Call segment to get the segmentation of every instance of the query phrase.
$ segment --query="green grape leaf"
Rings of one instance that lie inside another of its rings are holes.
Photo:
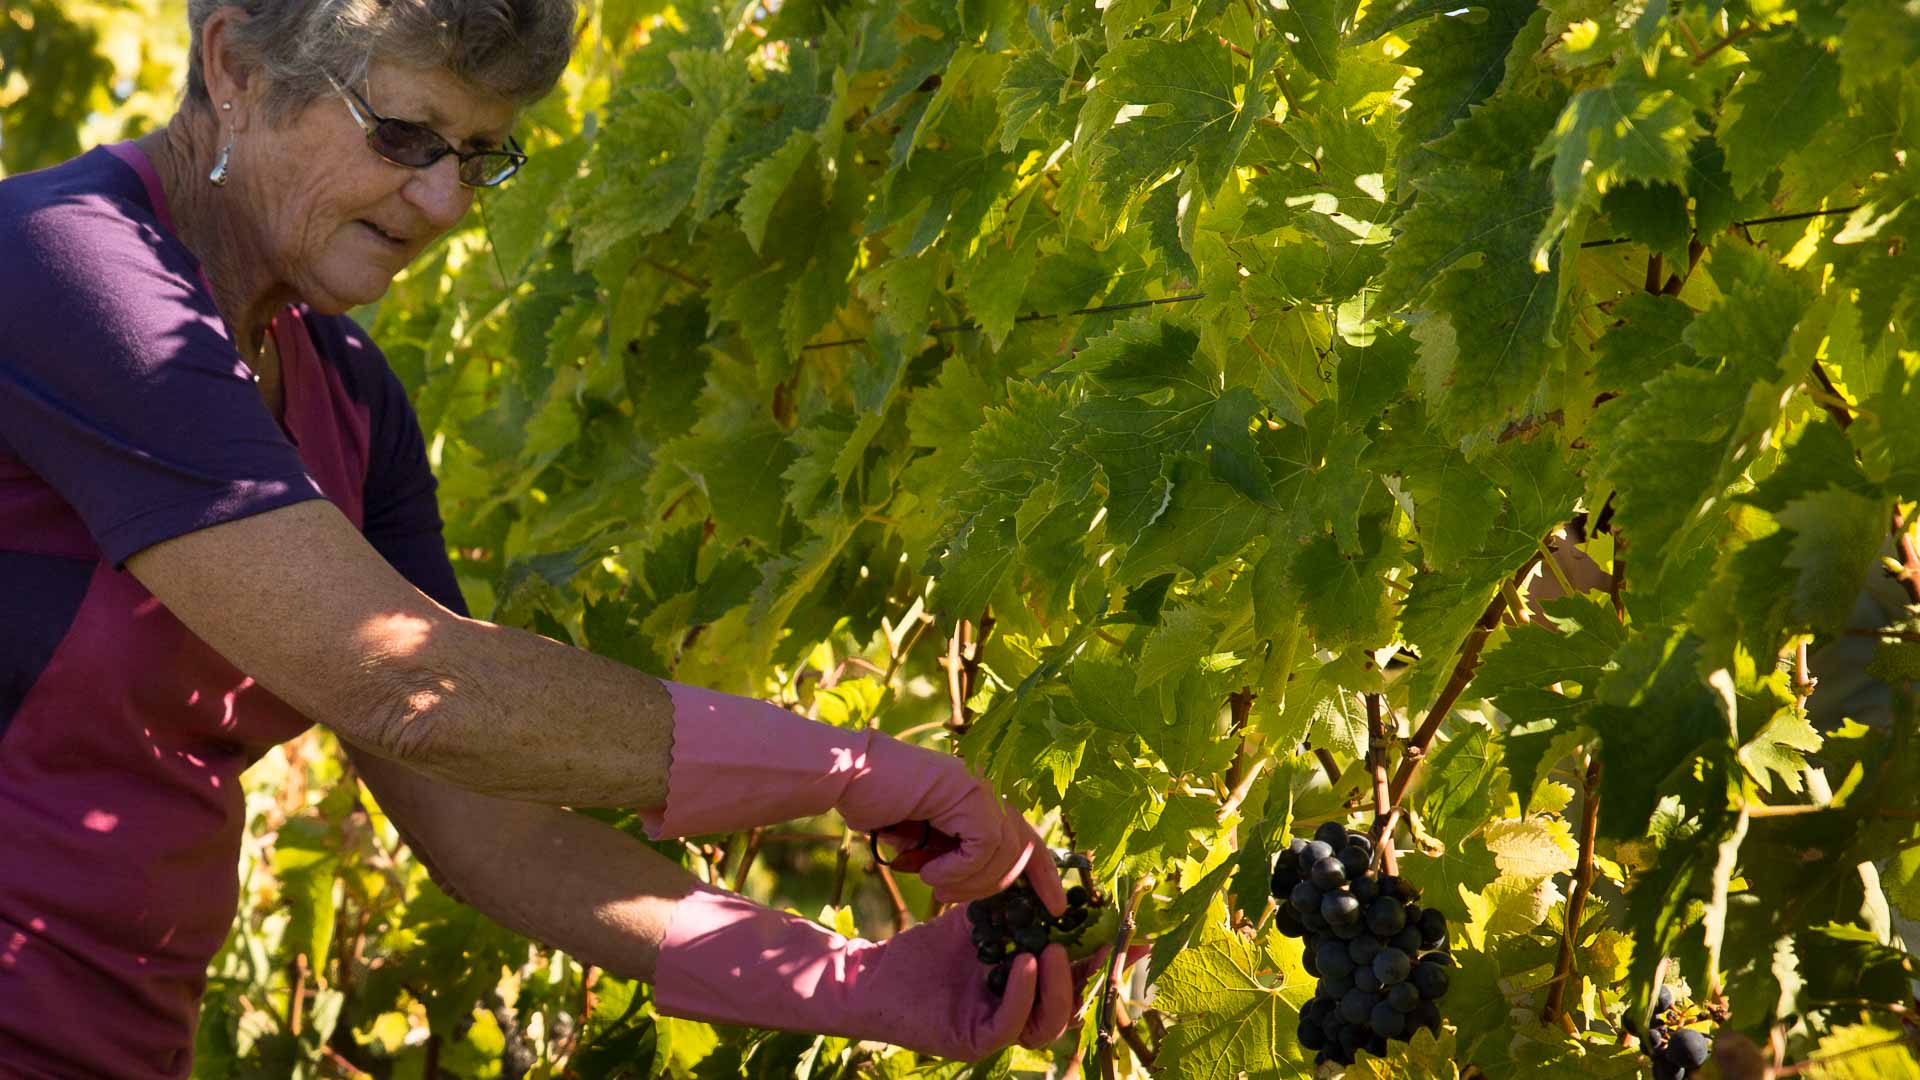
[[[1321,79],[1331,81],[1337,79],[1340,54],[1340,38],[1358,5],[1357,0],[1279,0],[1262,4],[1266,15],[1287,39],[1289,46],[1297,60]]]
[[[1202,197],[1216,190],[1238,157],[1264,107],[1264,96],[1250,88],[1245,101],[1236,102],[1235,88],[1239,81],[1230,53],[1210,35],[1174,42],[1151,38],[1131,38],[1110,49],[1099,62],[1098,92],[1123,106],[1127,122],[1113,125],[1101,137],[1096,177],[1114,193],[1106,201],[1116,205],[1178,167],[1192,168]],[[1276,38],[1263,42],[1253,61],[1256,77],[1272,66],[1279,43]]]
[[[1294,1030],[1299,1010],[1312,996],[1313,980],[1300,964],[1298,944],[1269,934],[1264,941],[1248,941],[1219,926],[1223,916],[1209,920],[1198,946],[1183,950],[1157,981],[1157,1007],[1178,1019],[1160,1050],[1154,1073],[1179,1080],[1230,1080],[1241,1075],[1311,1077],[1311,1061],[1284,1033]]]
[[[1786,34],[1755,41],[1747,51],[1749,60],[1726,105],[1732,117],[1720,135],[1736,192],[1743,195],[1757,187],[1781,162],[1795,154],[1833,119],[1843,104],[1839,94],[1842,65],[1836,56],[1821,46],[1807,42],[1797,34]]]

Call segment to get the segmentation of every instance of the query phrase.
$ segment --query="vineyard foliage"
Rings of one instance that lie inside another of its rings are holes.
[[[1313,982],[1266,905],[1270,856],[1326,820],[1392,829],[1401,872],[1456,929],[1446,1029],[1351,1066],[1349,1076],[1632,1076],[1647,1064],[1621,1037],[1666,981],[1714,1016],[1728,1077],[1778,1051],[1813,1075],[1912,1075],[1905,911],[1920,911],[1920,761],[1910,680],[1920,673],[1920,567],[1907,526],[1920,495],[1920,170],[1920,11],[1883,0],[1054,0],[795,0],[683,5],[601,0],[562,88],[523,120],[530,165],[363,315],[417,400],[462,585],[476,612],[670,676],[952,748],[1066,845],[1087,852],[1155,948],[1128,992],[1146,1035],[1108,1050],[1097,1009],[1052,1051],[1003,1054],[982,1076],[1117,1061],[1168,1078],[1313,1075],[1293,1032]],[[644,989],[504,932],[438,892],[321,736],[274,754],[254,774],[245,907],[210,977],[200,1075],[889,1076],[960,1069],[841,1039],[720,1029],[654,1017]],[[872,936],[929,910],[911,877],[897,912],[859,839],[826,819],[664,848],[710,878]],[[5,167],[45,164],[69,151],[6,104],[52,4],[0,12]],[[89,31],[174,13],[98,5]]]

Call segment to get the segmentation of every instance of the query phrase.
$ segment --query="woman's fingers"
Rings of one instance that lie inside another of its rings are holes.
[[[990,895],[1007,887],[1024,873],[1037,897],[1050,914],[1059,915],[1066,910],[1065,887],[1038,831],[1017,811],[992,795],[990,787],[981,785],[981,800],[971,800],[965,810],[934,821],[935,827],[960,837],[959,849],[926,862],[919,874],[942,902],[955,902]]]
[[[1027,859],[1024,872],[1037,897],[1052,915],[1059,916],[1067,910],[1066,889],[1051,855],[1040,836],[1024,818],[1016,817],[1019,827],[1031,849],[1031,856]]]
[[[1065,947],[1058,944],[1048,945],[1038,958],[1037,989],[1031,1012],[1019,1040],[1022,1046],[1032,1049],[1039,1049],[1052,1043],[1063,1034],[1072,1017],[1074,1009],[1074,981]]]
[[[1001,890],[1025,869],[1038,845],[1028,845],[1013,820],[1002,814],[978,825],[978,831],[973,837],[963,837],[960,850],[928,863],[920,874],[942,902],[953,902],[987,896]]]
[[[986,1030],[978,1032],[976,1038],[977,1057],[982,1057],[1012,1044],[1030,1027],[1037,997],[1041,990],[1040,963],[1030,954],[1015,955],[997,1010],[993,1012]]]

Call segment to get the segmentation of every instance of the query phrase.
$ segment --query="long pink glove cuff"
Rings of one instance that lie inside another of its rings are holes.
[[[849,782],[866,768],[868,732],[843,730],[808,720],[768,703],[664,680],[674,707],[673,743],[666,805],[639,814],[652,839],[733,831],[822,813],[837,806]]]
[[[701,886],[679,902],[659,954],[654,981],[655,1005],[661,1012],[678,1017],[886,1041],[922,1052],[973,1061],[1018,1040],[1040,1046],[1059,1036],[1071,1017],[1073,977],[1060,948],[1040,958],[1019,957],[1002,997],[989,996],[964,914],[957,909],[881,943],[846,938],[812,922],[758,905],[736,894]]]
[[[1028,822],[1003,806],[986,782],[970,775],[956,759],[870,730],[849,731],[812,721],[764,702],[666,681],[674,709],[672,757],[666,806],[641,812],[642,823],[652,838],[735,831],[837,809],[852,829],[871,831],[910,821],[925,821],[961,842],[957,851],[930,861],[919,873],[941,900],[969,899],[1002,889],[1031,865],[1030,877],[1051,910],[1062,907],[1064,893],[1049,859],[1031,857],[1043,847]]]

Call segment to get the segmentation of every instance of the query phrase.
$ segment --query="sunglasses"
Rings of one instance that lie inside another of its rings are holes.
[[[506,149],[459,151],[432,129],[412,122],[378,115],[357,92],[344,85],[329,74],[328,80],[343,97],[354,119],[364,132],[369,146],[378,156],[395,165],[413,168],[427,168],[447,156],[457,157],[459,182],[469,188],[493,187],[503,183],[525,163],[527,156],[510,135]]]

